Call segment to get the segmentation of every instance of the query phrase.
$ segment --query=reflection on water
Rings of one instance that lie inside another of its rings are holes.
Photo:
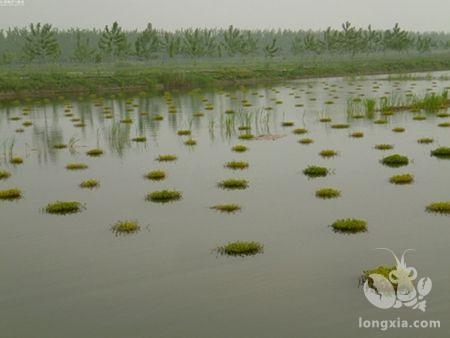
[[[419,112],[404,111],[387,116],[368,107],[365,99],[386,97],[391,102],[404,102],[428,92],[440,93],[450,82],[436,73],[434,79],[420,77],[399,81],[376,77],[353,79],[332,78],[290,82],[284,85],[211,91],[174,92],[159,96],[96,97],[3,107],[0,112],[0,168],[11,172],[11,178],[0,181],[0,190],[18,186],[25,196],[17,202],[1,202],[0,271],[0,326],[5,337],[231,337],[361,336],[356,324],[360,316],[366,319],[415,318],[418,314],[397,309],[387,314],[370,306],[357,286],[361,270],[392,262],[389,256],[371,249],[385,246],[398,251],[411,247],[417,250],[408,260],[433,280],[433,290],[428,298],[429,310],[418,319],[441,319],[441,328],[449,324],[449,269],[442,269],[442,257],[449,256],[450,218],[426,213],[423,208],[432,201],[449,200],[448,183],[449,161],[429,157],[431,148],[450,145],[449,129],[437,125],[450,119],[425,111],[426,120],[413,120]],[[264,253],[255,257],[232,258],[211,254],[212,249],[235,240],[255,240],[264,244]],[[368,221],[368,233],[349,236],[335,233],[328,226],[337,218],[358,217]],[[75,200],[86,204],[86,211],[70,216],[47,215],[40,210],[54,200]],[[183,200],[163,205],[144,201],[147,192],[172,188],[183,193]],[[113,236],[111,225],[126,219],[138,220],[142,230],[130,236]],[[395,153],[408,156],[413,162],[406,168],[386,168],[378,162],[383,156]],[[218,190],[216,183],[229,177],[249,180],[249,188],[241,191]],[[326,178],[308,179],[301,171],[310,164],[324,166],[333,173]],[[388,182],[391,175],[409,172],[415,175],[415,184],[396,187]],[[315,190],[327,187],[342,190],[342,197],[331,200],[316,199]],[[212,204],[237,203],[243,210],[230,215],[211,210]],[[248,161],[250,168],[236,172],[223,167],[230,160]],[[167,179],[155,182],[142,178],[150,170],[165,170]],[[78,188],[85,179],[99,179],[100,187],[92,191]],[[75,173],[65,170],[66,163],[83,162],[90,168]],[[154,159],[161,154],[176,154],[178,161],[158,162]],[[338,151],[337,157],[321,158],[318,153],[325,148]],[[395,149],[383,152],[373,148],[377,143],[393,144]],[[230,150],[236,144],[246,144],[250,151],[238,154]],[[105,155],[95,158],[85,155],[89,149],[101,148]],[[396,337],[410,337],[414,332],[407,330],[386,333]],[[446,337],[445,329],[426,332],[429,337]],[[9,163],[10,156],[21,156],[25,163],[15,166]],[[424,145],[416,143],[420,137],[433,137],[434,144]],[[349,123],[349,129],[331,129],[332,123]],[[307,146],[297,142],[304,136],[315,141]],[[295,135],[294,128],[307,128],[308,134]],[[367,330],[363,336],[378,337],[380,332]],[[364,132],[364,138],[349,138],[352,132]],[[393,127],[405,127],[405,133],[392,133]],[[240,135],[252,133],[254,140],[239,139]],[[193,147],[184,144],[190,137],[198,142]],[[179,136],[178,130],[191,130],[191,135]],[[146,136],[146,142],[132,142],[138,136]],[[293,121],[294,127],[282,127],[283,122]],[[318,121],[324,117],[333,119],[329,124]],[[387,120],[386,124],[373,123],[381,118]]]

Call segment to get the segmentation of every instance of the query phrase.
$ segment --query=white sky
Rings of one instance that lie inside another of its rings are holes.
[[[155,27],[170,29],[185,27],[226,27],[231,24],[241,28],[269,28],[314,29],[339,26],[343,22],[348,20],[357,26],[367,26],[370,22],[374,28],[390,28],[398,21],[403,28],[420,31],[450,31],[450,0],[183,0],[91,0],[87,1],[77,0],[24,0],[24,7],[0,7],[0,28],[27,25],[31,22],[48,22],[57,27],[65,28],[69,27],[100,28],[116,20],[127,29],[144,28],[147,22],[152,22]],[[8,0],[0,0],[0,3]]]

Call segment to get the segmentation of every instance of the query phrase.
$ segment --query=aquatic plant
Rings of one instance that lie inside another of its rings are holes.
[[[437,157],[440,158],[450,158],[450,147],[440,147],[431,151],[431,156]]]
[[[102,153],[104,153],[102,149],[96,148],[94,149],[92,149],[86,152],[87,155],[93,157],[98,157],[102,155],[104,154]]]
[[[82,188],[91,189],[98,188],[100,186],[100,182],[98,180],[94,179],[89,179],[82,182],[81,182],[79,186]]]
[[[408,157],[397,154],[392,154],[394,155],[387,156],[382,159],[381,162],[383,164],[390,167],[398,167],[405,166],[409,164],[409,160]]]
[[[341,191],[333,188],[323,188],[316,190],[315,195],[316,197],[324,199],[328,199],[337,198],[341,196]]]
[[[233,190],[241,190],[245,189],[249,186],[249,182],[247,180],[241,179],[227,179],[218,183],[217,186],[224,189]]]
[[[124,124],[132,124],[133,122],[133,120],[129,117],[122,119],[120,122]]]
[[[236,145],[232,147],[232,151],[237,152],[246,152],[248,149],[248,147],[244,145],[238,145],[240,144]]]
[[[22,158],[17,156],[14,156],[10,158],[10,163],[16,165],[21,164],[23,163],[23,159]]]
[[[239,126],[238,129],[240,131],[247,131],[251,130],[251,127],[249,126]]]
[[[32,121],[25,121],[21,124],[25,127],[27,127],[33,125]]]
[[[165,155],[159,155],[156,159],[157,161],[162,162],[167,162],[176,161],[178,159],[177,156],[169,154]]]
[[[332,227],[334,231],[344,233],[354,233],[363,232],[367,231],[367,222],[363,220],[350,218],[348,219],[340,219],[331,224],[331,228]]]
[[[374,123],[377,124],[386,124],[389,122],[385,119],[377,119],[379,120],[375,120]]]
[[[0,190],[0,200],[13,200],[20,199],[22,196],[22,191],[16,188],[12,188],[14,189]]]
[[[165,171],[161,170],[153,170],[144,175],[144,177],[148,179],[157,181],[162,180],[166,178],[166,175]]]
[[[241,210],[241,206],[240,206],[236,204],[219,204],[211,207],[209,208],[222,212],[233,213]]]
[[[139,143],[146,142],[147,138],[144,136],[139,136],[131,139],[133,140],[131,141]]]
[[[438,126],[441,127],[450,127],[450,122],[441,122],[443,123],[439,123]]]
[[[4,180],[10,177],[12,175],[9,172],[4,170],[0,169],[0,180]]]
[[[289,127],[294,126],[294,122],[290,121],[283,121],[281,125],[283,126],[281,127]]]
[[[322,117],[324,118],[320,118],[319,121],[323,123],[327,123],[332,121],[332,119],[328,117]]]
[[[427,118],[426,116],[422,115],[417,115],[413,117],[413,120],[419,121],[426,120]]]
[[[413,183],[414,179],[414,177],[412,174],[406,173],[408,174],[402,174],[394,175],[391,177],[390,177],[389,181],[394,184],[401,185]]]
[[[157,121],[161,121],[165,118],[161,115],[157,114],[153,116],[152,119],[152,120]]]
[[[229,109],[225,111],[225,114],[233,114],[236,112],[232,109]]]
[[[257,242],[251,241],[252,242],[239,241],[231,242],[221,247],[217,248],[217,252],[224,255],[235,256],[244,256],[255,255],[263,251],[263,245]]]
[[[182,193],[178,191],[174,190],[162,190],[158,191],[152,192],[148,194],[147,193],[146,200],[158,203],[163,203],[180,200],[182,197]]]
[[[434,142],[434,139],[430,138],[420,138],[416,141],[420,144],[429,144]]]
[[[56,149],[63,149],[67,148],[67,145],[65,144],[57,144],[53,145],[53,148]]]
[[[300,144],[304,144],[305,145],[310,144],[314,142],[314,140],[310,138],[303,138],[298,141]]]
[[[445,112],[442,112],[435,115],[440,118],[445,118],[450,117],[450,114]]]
[[[392,129],[392,131],[397,133],[401,133],[405,131],[405,128],[401,127],[396,127]]]
[[[75,123],[73,126],[77,128],[82,128],[86,126],[86,124],[82,122],[78,123]]]
[[[350,125],[348,124],[343,123],[339,123],[337,124],[333,124],[332,123],[331,128],[336,129],[344,129],[349,128]]]
[[[304,134],[308,133],[308,130],[304,128],[297,128],[292,131],[295,134],[299,134],[297,135]]]
[[[250,140],[254,138],[254,135],[253,135],[249,133],[247,133],[239,135],[239,139],[246,140]]]
[[[88,165],[87,165],[83,163],[70,163],[66,165],[66,169],[69,170],[83,170],[88,168]]]
[[[240,170],[247,169],[249,166],[248,162],[242,161],[232,161],[225,163],[224,167],[235,170],[239,169]]]
[[[426,211],[435,213],[446,214],[450,214],[450,201],[442,201],[440,202],[434,202],[430,204],[426,207]]]
[[[44,210],[48,213],[53,214],[57,214],[61,215],[77,213],[81,211],[84,207],[80,202],[72,201],[56,201],[51,203],[50,203],[46,206]]]
[[[319,155],[326,158],[331,157],[337,156],[338,152],[334,150],[330,149],[326,149],[321,151],[320,150]]]
[[[182,136],[191,135],[191,130],[190,130],[182,129],[184,130],[179,130],[177,131],[177,135]]]
[[[309,166],[303,170],[303,174],[309,177],[324,177],[328,175],[329,171],[327,168],[318,166],[310,165],[312,166]]]
[[[390,144],[378,144],[374,146],[375,149],[380,150],[389,150],[394,148],[394,146]]]
[[[111,228],[112,231],[117,234],[129,234],[134,233],[140,230],[140,226],[136,220],[125,220],[123,221],[119,221],[112,225]]]
[[[350,134],[350,137],[355,138],[360,138],[364,137],[364,133],[362,132],[354,132]]]

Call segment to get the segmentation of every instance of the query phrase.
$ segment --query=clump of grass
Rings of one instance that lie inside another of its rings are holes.
[[[22,164],[23,162],[23,158],[16,156],[10,158],[10,163],[15,165]]]
[[[223,246],[218,248],[217,251],[221,254],[232,256],[246,256],[255,255],[263,251],[263,245],[257,242],[251,241],[252,242],[239,241],[231,242]]]
[[[89,179],[82,182],[81,182],[79,186],[82,188],[91,189],[98,188],[100,186],[100,182],[98,180],[94,179]]]
[[[88,168],[88,165],[87,165],[83,163],[70,163],[66,165],[66,169],[69,170],[83,170]]]
[[[331,128],[336,129],[344,129],[349,128],[349,124],[341,123],[337,124],[333,124],[332,123]]]
[[[282,127],[290,127],[294,126],[294,122],[290,121],[285,121],[281,123]]]
[[[444,123],[439,123],[438,126],[441,127],[450,127],[450,122],[442,122]]]
[[[232,213],[236,212],[241,210],[241,206],[240,206],[236,204],[219,204],[211,207],[211,209],[213,209],[221,212]]]
[[[134,142],[141,143],[146,142],[147,138],[144,136],[137,136],[139,137],[132,138],[133,143]]]
[[[161,115],[157,114],[156,116],[155,114],[152,118],[152,120],[157,121],[161,121],[165,118]]]
[[[450,158],[450,147],[440,147],[431,151],[431,156],[437,157],[440,158]]]
[[[239,170],[247,169],[249,167],[249,163],[244,161],[231,161],[226,163],[225,162],[225,167],[231,169],[236,170],[240,169]]]
[[[245,189],[249,186],[249,182],[247,180],[241,179],[227,179],[217,183],[218,187],[225,189],[232,190],[241,190]]]
[[[165,171],[161,170],[153,170],[144,175],[144,177],[150,180],[158,181],[162,180],[166,178],[166,174]]]
[[[314,165],[310,166],[309,166],[303,170],[303,174],[309,177],[324,177],[328,175],[329,171],[327,168],[318,166],[312,166]]]
[[[197,141],[195,139],[189,138],[188,140],[184,141],[184,144],[188,146],[193,146],[197,144]]]
[[[436,114],[437,117],[441,118],[445,118],[450,117],[450,114],[448,113],[443,112],[441,113]]]
[[[132,119],[128,117],[129,118],[125,118],[120,121],[121,123],[126,124],[132,124],[133,122],[133,120]]]
[[[111,230],[116,234],[129,234],[134,233],[140,230],[140,227],[137,221],[133,220],[125,220],[123,221],[119,221],[115,223],[115,224],[111,226]]]
[[[74,127],[78,128],[82,128],[86,126],[86,124],[82,122],[74,124]]]
[[[450,214],[450,201],[442,201],[440,202],[434,202],[430,204],[426,207],[426,211],[435,213],[446,214]]]
[[[14,131],[17,133],[23,133],[25,130],[23,128],[19,128]]]
[[[323,123],[327,123],[332,121],[332,119],[328,117],[322,117],[324,118],[320,118],[319,121]]]
[[[421,115],[417,115],[413,117],[413,120],[420,121],[428,119],[425,117],[427,116]]]
[[[334,150],[330,149],[326,149],[321,151],[320,150],[319,155],[322,157],[326,158],[333,157],[338,155],[338,152]]]
[[[376,148],[374,149],[381,150],[390,150],[394,148],[394,146],[390,144],[378,144],[374,146]]]
[[[251,126],[245,125],[241,126],[239,126],[238,129],[240,131],[247,131],[251,130]]]
[[[56,149],[66,149],[67,147],[67,145],[65,144],[57,144],[53,145],[53,148]]]
[[[333,188],[324,188],[316,190],[315,195],[316,197],[324,199],[328,199],[337,198],[341,196],[341,191]]]
[[[191,130],[178,130],[177,133],[180,136],[184,136],[191,135]]]
[[[229,109],[225,111],[225,114],[233,114],[236,112],[232,109]]]
[[[331,228],[332,227],[334,231],[344,233],[354,233],[363,232],[367,231],[367,222],[363,220],[348,218],[350,219],[342,219],[338,220],[331,224]]]
[[[299,135],[308,133],[308,130],[304,128],[297,128],[293,130],[294,135],[295,134],[298,134]]]
[[[147,194],[146,199],[148,201],[150,201],[158,203],[163,203],[180,200],[182,197],[182,193],[178,191],[174,190],[160,190],[162,191],[157,191]]]
[[[305,145],[310,144],[314,142],[314,140],[310,138],[303,138],[298,141],[300,144],[304,144]]]
[[[406,173],[408,174],[402,174],[394,175],[391,177],[390,177],[389,181],[394,184],[401,185],[409,184],[414,182],[414,177],[412,174]]]
[[[355,138],[360,138],[364,137],[364,133],[362,132],[354,132],[350,134],[350,137]]]
[[[16,188],[12,188],[14,189],[0,190],[0,200],[13,200],[20,199],[22,196],[22,191]]]
[[[96,148],[94,149],[92,149],[86,152],[87,155],[93,157],[98,157],[102,155],[104,154],[102,153],[104,153],[102,149]]]
[[[434,139],[430,138],[420,138],[416,141],[420,144],[429,144],[434,142]]]
[[[250,133],[247,133],[239,135],[239,139],[246,140],[250,140],[254,138],[254,135]]]
[[[33,125],[32,121],[25,121],[21,124],[25,127],[27,127]]]
[[[232,151],[237,152],[246,152],[248,149],[248,147],[244,145],[236,145],[232,147]]]
[[[375,120],[374,123],[377,124],[386,124],[389,122],[385,119],[377,119],[379,120]]]
[[[2,170],[0,168],[0,180],[4,180],[10,177],[11,175],[8,171]]]
[[[408,157],[397,154],[392,155],[388,156],[387,156],[382,159],[381,162],[383,164],[390,167],[398,167],[405,166],[409,164],[409,160]]]
[[[397,133],[401,133],[405,131],[405,128],[401,127],[396,127],[392,129],[392,131]]]
[[[177,156],[169,154],[165,155],[159,155],[156,159],[157,161],[162,162],[167,162],[176,161],[178,159]]]
[[[84,207],[83,206],[80,202],[72,201],[57,201],[50,203],[45,207],[45,211],[48,213],[53,214],[57,214],[61,215],[77,213],[81,211]]]

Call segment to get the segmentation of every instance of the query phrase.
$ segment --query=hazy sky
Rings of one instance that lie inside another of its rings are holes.
[[[342,22],[349,20],[355,25],[366,25],[370,23],[376,28],[388,28],[399,22],[402,27],[412,30],[427,31],[450,31],[450,0],[183,0],[91,0],[87,1],[73,0],[24,0],[24,7],[0,7],[0,27],[23,26],[33,22],[48,22],[58,27],[102,27],[116,20],[124,27],[132,29],[145,27],[147,22],[151,22],[157,27],[168,29],[194,26],[209,27],[225,27],[231,24],[243,28],[270,28],[313,29],[339,26]],[[0,0],[0,3],[8,0]]]

